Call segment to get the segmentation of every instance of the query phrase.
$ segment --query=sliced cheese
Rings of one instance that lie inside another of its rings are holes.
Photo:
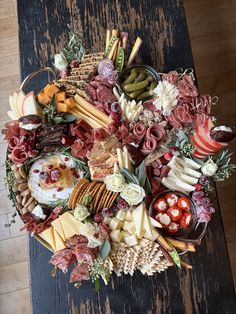
[[[132,221],[133,217],[132,215],[132,211],[128,210],[126,213],[125,220],[130,221]]]
[[[127,232],[132,235],[135,235],[136,233],[136,228],[134,222],[129,222],[127,225]]]
[[[109,227],[111,230],[115,230],[120,228],[122,224],[122,222],[118,219],[115,217],[113,219],[112,217],[111,223],[110,221]]]
[[[117,148],[117,154],[119,165],[119,166],[121,169],[125,167],[124,158],[123,157],[123,153],[121,149],[122,148]]]
[[[77,110],[78,109],[73,108],[69,110],[71,111],[70,112],[77,117],[83,120],[89,124],[92,128],[99,128],[104,127],[96,121],[82,113]]]
[[[105,217],[103,221],[104,224],[109,225],[112,219],[111,217]]]
[[[153,218],[149,216],[149,219],[152,226],[159,228],[163,228],[161,224]]]
[[[41,233],[39,235],[42,239],[46,241],[52,248],[54,252],[56,251],[56,247],[54,235],[53,228],[51,225],[51,227],[45,230]]]
[[[113,242],[119,242],[117,243],[121,242],[122,238],[122,235],[119,229],[115,229],[117,230],[112,230],[110,234],[110,237]]]
[[[191,168],[189,168],[185,167],[184,170],[186,174],[192,177],[200,179],[199,178],[201,177],[201,173]]]
[[[159,234],[154,228],[152,234],[152,235],[151,237],[148,233],[144,233],[144,238],[148,239],[154,242],[159,236]]]
[[[120,220],[121,221],[123,221],[125,219],[126,213],[125,211],[121,210],[119,210],[116,215],[116,218]]]
[[[59,216],[61,223],[66,239],[67,239],[75,235],[81,234],[80,233],[81,229],[83,228],[84,224],[76,219],[73,215],[68,212],[67,212],[60,216]]]
[[[188,168],[189,167],[196,170],[201,168],[201,165],[196,162],[193,160],[189,158],[183,157],[183,161],[184,161],[187,166],[188,164]]]
[[[129,153],[126,146],[124,146],[123,151],[124,167],[128,169],[130,171],[132,171],[130,159]]]
[[[137,207],[137,208],[132,211],[134,226],[135,224],[136,232],[137,235],[140,239],[142,236],[142,232],[144,216],[144,208],[145,210],[143,203]]]
[[[65,247],[66,249],[66,247],[65,243],[61,237],[55,229],[53,229],[55,242],[56,250],[57,251],[63,250]]]
[[[82,107],[80,106],[76,103],[75,107],[76,107],[77,110],[86,116],[93,119],[95,121],[100,124],[104,127],[107,128],[107,124],[102,120],[98,118],[93,114],[88,111]]]
[[[55,219],[54,222],[53,220],[51,224],[53,227],[64,241],[66,240],[66,239],[61,223],[60,218]]]

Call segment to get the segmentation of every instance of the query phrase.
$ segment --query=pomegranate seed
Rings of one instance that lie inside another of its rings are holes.
[[[36,169],[32,171],[35,173],[39,173],[39,171],[40,170]]]
[[[62,169],[66,169],[66,165],[60,164],[60,168]]]
[[[64,161],[68,161],[69,159],[70,158],[66,157],[65,156]]]
[[[52,169],[53,167],[53,165],[48,165],[48,169]]]
[[[58,187],[56,191],[59,192],[63,190],[63,188],[59,187]]]

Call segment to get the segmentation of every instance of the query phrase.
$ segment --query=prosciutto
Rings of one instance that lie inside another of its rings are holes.
[[[65,273],[67,270],[70,264],[71,264],[76,261],[76,258],[72,250],[70,249],[65,249],[60,251],[59,251],[54,254],[49,261],[50,263],[56,267],[57,267]]]

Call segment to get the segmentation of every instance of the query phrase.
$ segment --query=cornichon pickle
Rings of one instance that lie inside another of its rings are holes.
[[[144,92],[137,97],[137,100],[142,100],[146,98],[147,98],[153,94],[152,91],[146,91]]]
[[[146,88],[149,84],[149,82],[146,78],[146,80],[144,80],[141,82],[136,83],[126,84],[124,87],[125,92],[132,92],[142,89]]]
[[[134,92],[132,92],[128,95],[132,98],[135,98],[141,94],[146,90],[144,89],[140,89],[142,90],[138,90]]]
[[[132,71],[132,69],[130,74],[123,83],[122,85],[124,86],[124,85],[132,83],[136,78],[138,75],[139,74],[135,71]]]
[[[156,88],[157,84],[158,83],[154,81],[152,82],[151,83],[149,89],[151,91]]]
[[[139,82],[144,81],[142,80],[146,79],[147,76],[146,73],[142,72],[140,72],[138,76],[135,80],[134,82],[136,83]]]
[[[152,75],[148,75],[147,80],[150,82],[154,81],[154,77]]]

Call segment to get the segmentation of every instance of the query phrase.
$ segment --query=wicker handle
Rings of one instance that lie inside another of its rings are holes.
[[[49,73],[53,74],[54,78],[56,78],[56,74],[52,68],[48,67],[42,67],[44,68],[40,68],[34,71],[26,77],[23,81],[20,86],[20,90],[22,90],[26,87],[30,80],[39,74],[43,72],[48,72],[48,81],[50,80],[49,77]]]

